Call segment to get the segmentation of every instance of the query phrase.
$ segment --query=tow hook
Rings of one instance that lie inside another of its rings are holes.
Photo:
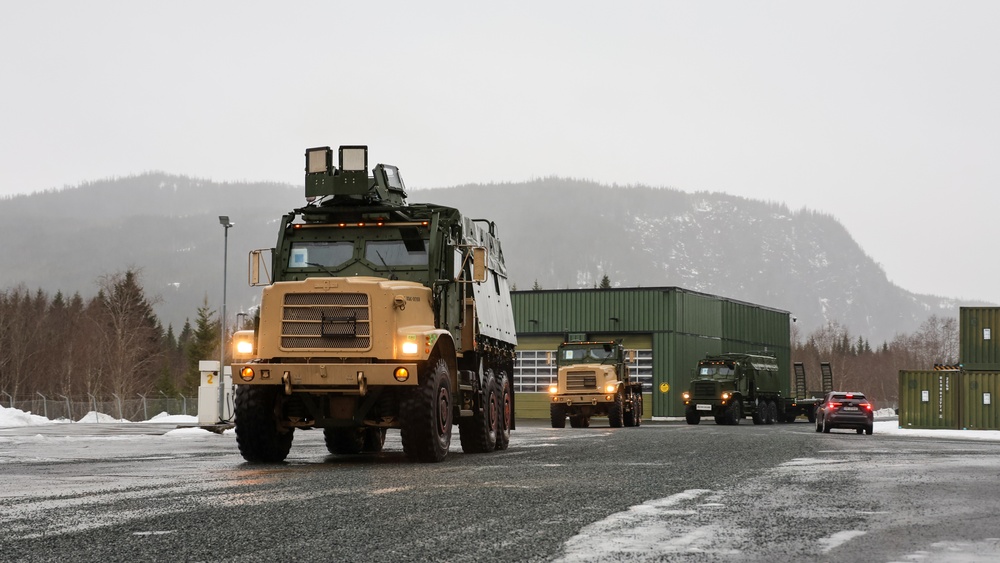
[[[282,377],[282,381],[284,385],[284,390],[285,394],[289,396],[292,395],[292,388],[290,378],[290,372],[285,371]]]

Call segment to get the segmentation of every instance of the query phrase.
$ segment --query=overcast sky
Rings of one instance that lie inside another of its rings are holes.
[[[397,164],[411,189],[477,182],[521,181],[554,175],[611,183],[674,187],[687,191],[716,191],[829,213],[838,218],[895,283],[914,292],[999,302],[996,217],[1000,198],[1000,2],[842,1],[831,2],[659,1],[359,2],[4,2],[0,12],[0,195],[31,192],[154,170],[224,181],[273,180],[301,185],[305,147],[369,144],[371,161]]]

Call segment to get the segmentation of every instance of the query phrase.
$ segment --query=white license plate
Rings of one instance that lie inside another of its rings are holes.
[[[843,410],[846,411],[857,411],[859,410],[858,407],[854,407],[848,406],[847,407],[843,407]]]
[[[703,411],[711,411],[712,409],[712,405],[706,404],[700,404],[696,405],[696,410]]]

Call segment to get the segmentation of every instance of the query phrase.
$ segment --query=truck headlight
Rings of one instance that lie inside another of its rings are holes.
[[[609,393],[615,393],[616,389],[616,386],[612,384],[606,386],[606,392]]]
[[[722,400],[728,400],[730,397],[730,393],[726,392],[723,392],[721,396]]]
[[[413,355],[418,353],[419,345],[415,342],[411,341],[407,341],[402,344],[402,350],[403,354]]]
[[[556,394],[558,391],[558,387],[555,385],[553,385],[549,387],[549,393],[552,394]]]
[[[254,352],[254,334],[253,330],[244,330],[242,331],[238,331],[233,334],[233,344],[234,356],[238,358],[245,358],[251,356]]]
[[[682,395],[682,399],[685,401],[689,401],[690,399],[690,393],[688,392],[683,392]]]

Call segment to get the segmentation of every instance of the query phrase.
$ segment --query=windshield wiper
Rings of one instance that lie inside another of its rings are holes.
[[[379,258],[385,268],[389,271],[390,275],[390,280],[397,280],[399,279],[390,266],[386,262],[380,252],[377,249],[375,252]]]
[[[308,262],[308,261],[304,263],[309,266],[315,267],[320,269],[332,277],[337,277],[337,275],[332,271],[328,269],[325,265],[313,262]]]

